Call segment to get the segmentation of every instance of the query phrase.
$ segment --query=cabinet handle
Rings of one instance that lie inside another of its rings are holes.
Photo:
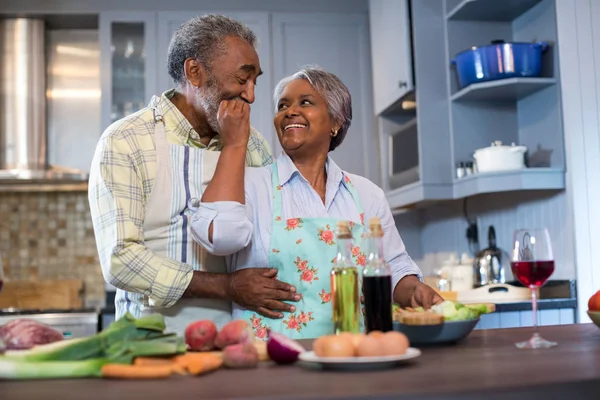
[[[398,87],[401,88],[406,88],[407,86],[407,82],[405,81],[399,81],[398,83]]]

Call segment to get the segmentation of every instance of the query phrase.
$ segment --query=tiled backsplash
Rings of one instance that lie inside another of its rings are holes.
[[[104,306],[105,300],[105,285],[99,264],[86,192],[26,192],[22,193],[0,193],[0,248],[7,281],[32,280],[81,279],[84,283],[84,304],[88,307]]]

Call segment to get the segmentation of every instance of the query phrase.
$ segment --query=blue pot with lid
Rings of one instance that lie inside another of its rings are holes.
[[[456,68],[460,88],[463,88],[475,83],[518,77],[540,77],[542,68],[542,55],[549,47],[548,43],[544,42],[529,43],[521,42],[506,42],[502,40],[494,40],[490,45],[482,46],[474,46],[458,53],[451,62]]]

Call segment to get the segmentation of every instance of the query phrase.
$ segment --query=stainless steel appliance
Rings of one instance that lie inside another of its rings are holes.
[[[63,333],[65,339],[72,338],[79,338],[93,335],[98,332],[98,313],[93,310],[29,310],[5,309],[0,311],[0,326],[12,320],[24,318],[32,319],[46,324]]]
[[[57,182],[62,181],[79,182],[87,180],[87,173],[79,170],[49,165],[47,157],[47,107],[46,94],[48,83],[46,78],[47,70],[46,51],[47,47],[45,21],[39,18],[0,18],[0,185],[16,181],[20,183]]]
[[[488,230],[488,247],[477,253],[474,262],[474,286],[478,287],[489,284],[506,283],[506,279],[505,272],[509,263],[509,255],[507,253],[496,246],[496,236],[494,227],[490,226]]]

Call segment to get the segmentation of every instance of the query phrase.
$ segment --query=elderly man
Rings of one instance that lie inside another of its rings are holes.
[[[92,162],[89,186],[89,200],[104,279],[118,289],[115,302],[117,319],[128,311],[137,316],[157,312],[164,315],[169,329],[181,334],[189,322],[201,319],[212,319],[220,327],[231,319],[231,300],[263,314],[288,309],[283,300],[297,300],[294,287],[278,280],[274,269],[247,269],[228,274],[223,259],[207,253],[192,239],[191,218],[212,219],[213,215],[194,214],[189,210],[197,205],[221,160],[241,159],[242,165],[263,166],[272,163],[270,148],[261,135],[250,127],[250,106],[255,100],[254,92],[257,79],[262,72],[256,50],[256,37],[250,29],[238,22],[220,15],[209,15],[187,21],[175,33],[170,44],[167,57],[168,70],[177,87],[153,98],[147,107],[114,123],[106,129],[99,142]],[[250,131],[250,141],[240,147],[238,137],[247,136]],[[220,156],[241,153],[242,157]]]

